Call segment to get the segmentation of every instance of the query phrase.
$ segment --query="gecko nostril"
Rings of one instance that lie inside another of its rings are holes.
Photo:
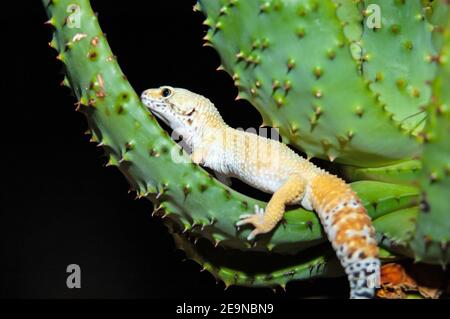
[[[144,101],[148,102],[150,100],[146,91],[144,91],[141,95],[141,97],[140,97],[142,101]]]

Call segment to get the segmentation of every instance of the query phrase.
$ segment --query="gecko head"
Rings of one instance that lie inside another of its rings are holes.
[[[173,129],[181,131],[185,134],[190,133],[195,134],[199,129],[216,124],[223,123],[223,121],[215,106],[205,97],[182,88],[175,88],[168,86],[163,86],[159,88],[145,90],[141,95],[141,99],[144,105],[148,107],[152,113]]]

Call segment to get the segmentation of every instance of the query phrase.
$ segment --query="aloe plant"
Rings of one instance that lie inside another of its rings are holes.
[[[445,88],[448,82],[448,5],[444,2],[431,5],[417,1],[378,1],[381,7],[387,6],[383,20],[388,25],[378,31],[368,30],[363,23],[366,3],[359,1],[266,1],[200,1],[198,6],[207,16],[205,23],[211,27],[205,39],[219,51],[224,69],[233,76],[243,98],[247,98],[262,114],[266,124],[279,127],[285,141],[313,156],[333,160],[343,167],[374,221],[384,257],[390,259],[399,256],[417,258],[430,263],[448,263],[449,226],[444,193],[448,190],[449,151],[442,137],[449,124]],[[64,64],[66,75],[63,83],[72,89],[77,99],[77,109],[86,115],[94,141],[104,148],[110,165],[115,166],[123,173],[138,196],[148,198],[154,205],[154,215],[163,217],[177,244],[189,256],[228,285],[283,286],[289,281],[320,276],[344,275],[326,241],[318,219],[314,213],[299,208],[287,212],[284,224],[252,245],[245,240],[248,230],[237,231],[234,225],[240,215],[263,203],[240,193],[222,184],[187,158],[182,164],[172,160],[173,152],[181,151],[142,104],[117,63],[88,0],[43,0],[54,34],[50,46],[58,51],[58,59]],[[273,264],[269,269],[259,269],[257,265],[239,263],[246,254]],[[399,47],[384,49],[375,44],[397,41]],[[404,75],[413,66],[420,66],[414,73]],[[395,27],[389,24],[394,20],[405,24]],[[420,108],[428,103],[427,116]],[[383,57],[388,57],[390,65],[383,65]],[[429,184],[429,174],[438,176]],[[431,105],[430,96],[439,98]]]
[[[327,1],[308,0],[300,1],[250,1],[230,0],[214,1],[200,0],[196,8],[206,15],[205,24],[210,28],[204,40],[219,51],[223,68],[232,76],[239,91],[239,96],[247,99],[261,112],[265,124],[279,127],[283,140],[311,156],[341,163],[349,180],[376,180],[391,183],[400,189],[399,184],[420,185],[422,196],[421,213],[410,217],[419,220],[406,237],[400,236],[406,245],[412,244],[413,256],[418,260],[446,265],[449,259],[450,221],[445,193],[450,193],[448,182],[450,159],[450,153],[444,137],[448,123],[447,111],[449,82],[448,65],[448,2],[411,0],[345,1],[341,0]],[[380,19],[378,27],[367,21],[376,18]]]

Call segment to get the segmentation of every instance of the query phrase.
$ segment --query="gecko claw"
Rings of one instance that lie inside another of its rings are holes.
[[[242,219],[250,217],[254,215],[255,214],[243,214],[238,217],[241,219]]]
[[[247,236],[247,240],[250,241],[254,240],[257,235],[260,234],[264,233],[264,232],[257,228],[256,228]]]
[[[238,227],[242,226],[248,223],[244,220],[242,220],[237,222],[236,222],[235,226]]]

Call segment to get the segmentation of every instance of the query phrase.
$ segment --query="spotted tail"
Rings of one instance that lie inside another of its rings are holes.
[[[378,257],[378,249],[373,226],[365,208],[356,194],[344,181],[325,172],[312,180],[310,198],[312,208],[317,212],[326,233],[348,277],[351,289],[350,298],[373,298],[380,276],[380,261]]]

